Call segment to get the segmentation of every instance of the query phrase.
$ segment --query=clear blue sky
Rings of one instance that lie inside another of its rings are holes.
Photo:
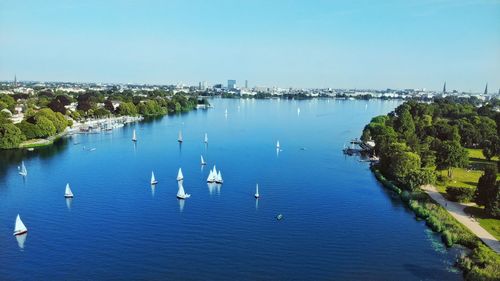
[[[482,91],[487,81],[491,91],[500,89],[500,0],[437,0],[363,1],[273,1],[269,0],[213,1],[105,1],[73,1],[69,0],[51,1],[0,0],[0,80],[12,80],[15,73],[20,80],[156,83],[166,84],[177,83],[196,84],[204,79],[210,83],[226,83],[227,79],[236,79],[241,86],[246,78],[251,86],[257,85],[291,87],[378,88],[414,88],[441,89],[445,79],[449,89]]]

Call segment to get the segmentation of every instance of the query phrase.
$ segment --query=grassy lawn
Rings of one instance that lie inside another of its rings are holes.
[[[498,219],[490,218],[485,214],[484,213],[484,209],[480,207],[467,207],[463,210],[470,214],[471,214],[478,219],[480,225],[497,239],[500,240],[500,220]]]
[[[486,160],[486,159],[483,154],[482,149],[467,149],[467,150],[469,153],[469,158],[473,161],[477,159],[478,160]],[[491,159],[495,161],[496,161],[500,160],[496,156]]]
[[[476,188],[479,179],[483,173],[481,170],[470,170],[463,168],[453,168],[452,179],[448,179],[445,183],[440,181],[436,183],[439,192],[446,195],[446,186],[465,187],[472,188]],[[440,170],[436,172],[444,178],[448,178],[447,177],[448,170]]]

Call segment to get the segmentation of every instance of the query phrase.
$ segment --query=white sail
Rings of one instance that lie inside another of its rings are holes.
[[[74,196],[70,188],[70,186],[68,182],[65,189],[65,195],[63,195],[67,198],[71,198],[74,197]]]
[[[16,219],[14,231],[14,235],[22,234],[23,233],[27,232],[27,228],[26,227],[22,221],[19,214],[18,214]]]
[[[23,176],[27,176],[27,170],[25,166],[24,162],[23,160],[20,168],[19,174]]]
[[[257,183],[256,185],[256,192],[254,196],[256,197],[254,198],[259,198],[260,197],[259,192],[259,187]]]
[[[189,198],[190,196],[190,194],[185,193],[185,191],[183,187],[183,183],[184,182],[180,181],[178,183],[178,189],[177,198],[182,199]]]
[[[133,131],[132,137],[132,141],[137,141],[135,128]]]
[[[211,170],[210,169],[209,174],[207,178],[207,182],[209,183],[212,183],[214,181],[213,178],[213,171]]]
[[[207,133],[205,133],[204,142],[207,143],[208,143],[208,137]]]
[[[151,179],[151,184],[153,185],[157,183],[157,179],[156,181],[154,173],[152,170]]]
[[[219,170],[216,177],[216,182],[219,183],[223,183],[223,181],[220,170]]]
[[[278,148],[280,148],[280,144],[278,139],[276,146],[276,148],[280,149]]]
[[[183,139],[182,132],[183,131],[179,130],[178,138],[178,142],[183,142]]]
[[[206,164],[205,160],[204,160],[202,155],[200,155],[201,157],[201,165],[206,165]]]
[[[177,178],[178,182],[179,181],[183,180],[184,176],[183,178],[183,174],[181,168],[179,168]]]
[[[297,108],[297,115],[300,115],[300,108]]]

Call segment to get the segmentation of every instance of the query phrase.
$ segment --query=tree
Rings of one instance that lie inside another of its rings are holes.
[[[468,163],[468,154],[467,150],[462,147],[458,141],[443,141],[440,146],[436,153],[436,163],[439,168],[448,169],[448,176],[452,178],[452,167],[465,167]]]
[[[11,111],[12,113],[14,110],[14,109],[16,102],[10,95],[4,94],[0,94],[0,110],[5,109],[5,108]]]
[[[125,115],[134,116],[138,114],[137,109],[135,105],[131,102],[122,102],[118,108],[117,111],[120,115]]]
[[[114,112],[115,111],[112,101],[109,99],[107,99],[104,103],[104,108],[110,112]]]
[[[25,136],[23,134],[20,129],[13,124],[9,123],[4,123],[6,124],[0,124],[0,149],[7,149],[18,148],[21,142],[25,140]]]
[[[52,122],[46,117],[42,115],[36,117],[36,125],[40,131],[40,136],[38,137],[48,137],[56,134],[56,128]]]
[[[475,195],[475,199],[477,204],[485,207],[486,212],[491,215],[498,216],[500,213],[500,206],[499,199],[500,201],[499,189],[499,185],[496,180],[497,174],[497,167],[494,165],[487,165],[485,169],[484,173],[479,179]]]
[[[59,112],[63,114],[66,114],[66,109],[62,103],[57,99],[53,99],[48,105],[48,106],[51,110],[55,112]]]

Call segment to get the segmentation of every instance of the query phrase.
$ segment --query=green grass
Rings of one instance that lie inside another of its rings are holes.
[[[449,171],[445,170],[437,170],[436,173],[446,179],[446,181],[438,181],[436,184],[439,192],[445,195],[446,193],[446,187],[449,186],[459,187],[476,188],[479,179],[483,173],[482,170],[470,170],[463,168],[453,168],[452,174],[452,178],[450,180],[447,176]]]
[[[54,141],[43,139],[30,139],[32,140],[25,141],[21,143],[19,147],[22,148],[31,148],[47,146],[52,144],[53,142]]]
[[[491,218],[487,215],[484,212],[484,208],[479,207],[475,206],[470,206],[472,207],[466,207],[464,210],[465,212],[474,216],[478,221],[480,225],[497,239],[500,240],[500,220],[498,219]]]
[[[471,158],[471,160],[476,160],[474,159],[482,160],[486,160],[485,156],[483,154],[482,149],[472,149],[468,148],[467,150],[469,154],[469,158]],[[492,158],[492,160],[497,161],[500,159],[496,156]]]

